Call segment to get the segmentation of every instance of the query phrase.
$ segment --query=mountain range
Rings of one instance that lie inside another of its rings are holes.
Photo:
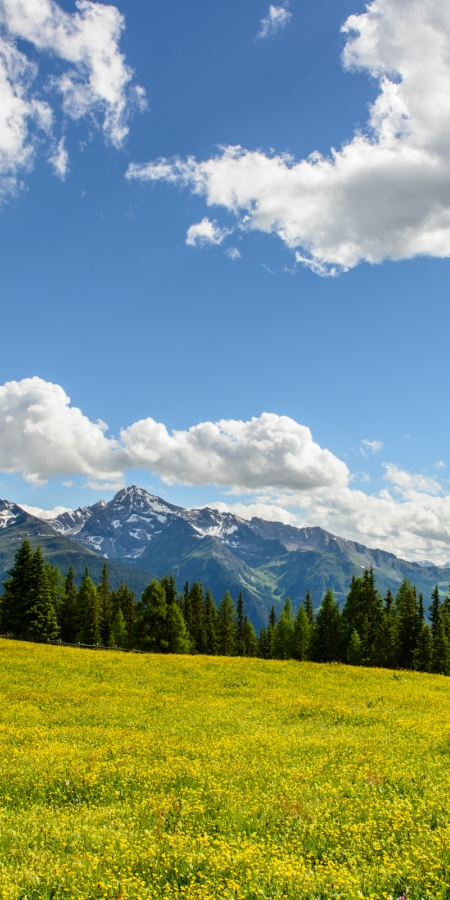
[[[266,622],[271,603],[279,610],[286,596],[290,595],[295,608],[309,589],[317,607],[327,587],[332,587],[340,603],[344,601],[352,575],[359,575],[365,567],[373,566],[378,587],[384,593],[389,587],[394,593],[405,576],[424,593],[426,605],[435,583],[446,592],[450,579],[450,568],[405,561],[390,553],[335,536],[319,527],[300,528],[256,518],[247,521],[231,513],[222,513],[210,508],[186,509],[173,505],[133,485],[119,491],[112,500],[64,513],[52,520],[40,520],[26,513],[18,506],[7,501],[0,501],[0,566],[2,579],[10,566],[19,541],[27,537],[34,546],[40,543],[47,558],[65,572],[71,562],[79,579],[87,564],[94,580],[98,580],[104,559],[108,560],[111,581],[114,586],[124,579],[138,594],[151,578],[173,572],[181,591],[184,582],[198,580],[210,588],[217,602],[227,588],[235,598],[242,589],[249,617],[257,629]]]

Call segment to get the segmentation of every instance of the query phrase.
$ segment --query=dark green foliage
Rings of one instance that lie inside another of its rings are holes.
[[[440,607],[441,606],[438,586],[436,585],[432,593],[431,598],[431,603],[429,607],[430,621],[432,636],[434,639],[436,632],[439,617]]]
[[[190,623],[189,630],[189,636],[193,650],[201,654],[206,653],[206,638],[204,616],[204,601],[202,584],[198,582],[194,582],[189,593],[189,602],[188,606]]]
[[[347,660],[349,664],[354,666],[361,665],[363,658],[364,649],[358,633],[355,628],[351,635],[347,648]]]
[[[265,659],[270,659],[270,647],[267,629],[262,626],[258,639],[258,654],[260,658]]]
[[[142,649],[159,653],[169,651],[169,643],[167,635],[167,614],[168,610],[165,589],[155,578],[143,592],[140,604],[139,622],[140,626],[140,638],[139,643]]]
[[[304,606],[310,625],[313,626],[314,624],[314,610],[310,592],[306,591]]]
[[[400,668],[410,669],[413,668],[414,658],[414,651],[416,646],[418,635],[419,609],[417,601],[416,590],[415,586],[412,586],[408,580],[404,579],[397,593],[395,601],[395,607],[398,626],[397,630],[398,644],[398,664]]]
[[[394,599],[390,590],[388,588],[384,606],[384,613],[376,640],[375,645],[375,665],[388,668],[396,668],[398,664],[398,637],[397,620],[394,608]]]
[[[214,600],[210,591],[207,587],[204,605],[204,617],[205,639],[206,645],[205,652],[209,655],[216,655],[218,648],[218,637],[217,612]]]
[[[245,650],[245,622],[246,620],[244,612],[244,602],[242,592],[240,592],[237,600],[236,607],[236,654],[240,656],[246,655]]]
[[[132,643],[135,631],[136,617],[136,605],[134,593],[124,582],[120,583],[118,590],[111,593],[111,615],[113,622],[119,611],[121,611],[124,619],[127,636],[127,643],[121,646],[128,646]]]
[[[258,656],[258,641],[255,630],[251,622],[245,616],[244,629],[244,655],[248,657],[254,657]]]
[[[428,624],[422,622],[418,635],[416,645],[413,652],[413,666],[417,671],[428,672],[431,670],[432,658],[432,643],[431,630]]]
[[[24,540],[15,555],[15,565],[8,574],[8,580],[3,583],[4,591],[2,602],[2,630],[7,633],[12,633],[15,637],[26,636],[28,624],[27,619],[30,584],[30,567],[33,556],[33,552],[28,540]]]
[[[308,610],[306,606],[308,600],[308,596],[303,604],[300,605],[297,615],[295,619],[293,639],[292,654],[295,659],[302,661],[309,659],[311,647],[311,640],[313,624]]]
[[[342,618],[333,591],[329,588],[325,595],[321,606],[318,612],[313,634],[313,653],[312,657],[315,661],[322,662],[329,662],[341,660],[342,653],[341,649],[342,631]]]
[[[100,626],[101,639],[104,646],[109,646],[113,637],[111,625],[112,621],[112,601],[107,562],[103,564],[101,580],[97,588],[97,595],[101,620],[101,628]]]
[[[25,614],[25,636],[34,639],[48,638],[53,639],[57,637],[58,631],[57,617],[53,602],[50,580],[48,574],[47,567],[39,545],[33,555],[29,568],[29,587],[27,599],[27,608]]]
[[[75,584],[74,571],[71,565],[65,581],[63,602],[61,610],[60,623],[60,636],[63,641],[70,643],[74,643],[77,638],[78,593]]]
[[[189,637],[183,615],[180,608],[176,602],[172,602],[168,606],[167,621],[166,625],[167,647],[169,653],[180,654],[185,654],[190,652],[190,644]]]
[[[100,644],[101,640],[100,626],[101,622],[100,617],[100,612],[96,588],[89,574],[88,568],[86,568],[80,587],[78,594],[78,611],[77,634],[77,641],[90,645],[95,645]]]
[[[346,657],[348,647],[353,634],[356,630],[361,642],[361,662],[369,665],[375,663],[377,638],[383,616],[382,599],[375,586],[375,578],[372,569],[365,570],[363,576],[357,578],[353,576],[349,592],[343,609],[342,617],[344,653]]]
[[[111,623],[110,640],[110,644],[113,646],[123,648],[127,647],[128,641],[128,635],[125,620],[121,608],[119,607],[113,618]]]
[[[218,651],[219,655],[228,656],[234,655],[236,643],[236,612],[234,603],[228,591],[226,591],[219,605],[217,612],[217,623]]]
[[[280,617],[275,627],[274,639],[273,643],[272,654],[274,658],[285,660],[293,657],[294,645],[294,623],[291,599],[287,597],[284,604]]]

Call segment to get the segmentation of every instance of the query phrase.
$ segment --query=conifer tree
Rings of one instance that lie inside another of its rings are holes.
[[[8,579],[3,583],[4,591],[2,605],[2,628],[4,632],[11,633],[16,637],[24,636],[27,631],[27,625],[26,616],[28,608],[30,585],[30,569],[33,553],[29,540],[24,540],[16,552],[14,566],[8,573]]]
[[[128,635],[124,616],[120,606],[112,619],[111,626],[111,638],[110,642],[113,646],[121,648],[126,648],[128,644]]]
[[[314,610],[310,592],[309,590],[306,592],[304,606],[310,625],[313,626],[314,624]]]
[[[204,616],[205,638],[205,652],[209,655],[216,655],[218,647],[217,628],[217,612],[215,603],[209,588],[207,588],[204,604]]]
[[[396,595],[395,604],[397,613],[398,631],[398,664],[400,668],[413,669],[413,658],[418,636],[418,606],[415,586],[412,586],[405,577]]]
[[[449,613],[445,608],[440,608],[435,627],[434,635],[432,639],[431,662],[431,671],[434,673],[448,675],[450,674],[450,641],[448,636],[450,629]]]
[[[320,662],[341,661],[342,617],[332,589],[327,589],[320,608],[317,614],[313,635],[313,660]]]
[[[166,630],[167,638],[167,648],[169,653],[180,654],[185,654],[190,652],[190,643],[188,634],[182,611],[176,602],[171,602],[168,607]]]
[[[240,592],[236,604],[236,645],[235,649],[236,655],[241,656],[246,655],[245,650],[245,624],[246,618],[244,612],[244,602],[242,592]]]
[[[270,659],[270,648],[267,630],[264,626],[260,630],[258,641],[258,655],[263,659]]]
[[[105,646],[110,646],[112,635],[111,627],[112,613],[112,604],[111,591],[109,579],[108,567],[106,561],[103,564],[101,579],[97,589],[97,595],[100,612],[101,624],[100,632],[102,641]]]
[[[188,580],[184,585],[183,595],[181,603],[181,608],[190,639],[192,639],[195,628],[192,612],[191,599]]]
[[[226,591],[220,603],[217,611],[218,651],[219,655],[227,656],[231,656],[235,653],[236,631],[236,615],[235,606],[231,597],[228,591]]]
[[[99,644],[101,639],[100,626],[100,612],[96,588],[89,574],[87,566],[78,593],[78,618],[77,637],[79,642],[91,645]]]
[[[142,595],[141,602],[141,627],[140,642],[143,649],[158,653],[167,652],[169,648],[169,643],[167,633],[167,605],[165,591],[162,585],[155,578],[145,589]]]
[[[365,570],[362,578],[352,577],[350,588],[342,614],[343,632],[343,639],[345,650],[348,646],[353,632],[357,632],[362,644],[362,656],[361,661],[369,664],[374,662],[377,639],[383,616],[382,599],[375,586],[375,579],[372,567]]]
[[[72,643],[76,642],[77,628],[77,617],[78,595],[75,583],[74,567],[70,566],[65,582],[63,604],[61,609],[60,630],[60,636],[63,642]]]
[[[430,618],[430,622],[432,637],[434,639],[438,622],[441,603],[440,602],[439,589],[437,584],[432,592],[431,599],[431,603],[429,607]]]
[[[174,576],[171,572],[170,576],[164,575],[160,582],[165,591],[166,596],[166,600],[168,607],[173,603],[177,602],[178,597],[178,593],[176,587],[176,581]]]
[[[428,672],[431,670],[432,660],[432,642],[430,626],[422,621],[413,653],[413,668],[422,672]]]
[[[375,664],[382,667],[395,669],[398,664],[398,641],[397,622],[394,607],[394,598],[389,588],[385,597],[384,612],[380,628],[378,634],[375,646],[374,660]]]
[[[258,654],[258,640],[252,623],[245,616],[244,629],[244,655],[247,657],[256,657]]]
[[[25,632],[25,636],[35,639],[44,638],[55,639],[58,634],[58,628],[56,612],[53,604],[51,588],[46,564],[39,544],[33,555],[30,565],[30,584],[27,603]]]
[[[65,579],[64,579],[58,566],[53,566],[47,562],[45,562],[45,566],[49,583],[52,601],[58,622],[59,621],[64,600]]]
[[[301,604],[297,613],[294,625],[293,646],[293,650],[292,654],[295,659],[302,661],[309,659],[312,630],[312,626],[310,617],[306,608],[307,598],[305,604]]]
[[[189,593],[190,605],[189,603],[190,623],[189,635],[192,645],[192,649],[196,652],[202,654],[206,652],[206,641],[204,617],[204,609],[203,604],[204,600],[203,593],[202,584],[198,582],[194,582]]]
[[[118,612],[121,609],[125,623],[127,635],[127,642],[124,646],[132,646],[135,631],[136,619],[136,604],[134,592],[122,581],[117,590],[111,593],[111,617],[113,622]]]
[[[357,666],[362,664],[364,648],[358,632],[354,629],[350,638],[347,649],[347,660],[350,665]]]
[[[291,658],[293,653],[294,629],[294,623],[292,605],[290,597],[287,597],[284,604],[280,617],[276,625],[275,629],[273,649],[273,656],[278,659],[285,660]]]
[[[272,657],[274,651],[275,631],[277,619],[274,604],[272,605],[269,616],[269,621],[267,631],[268,658]]]

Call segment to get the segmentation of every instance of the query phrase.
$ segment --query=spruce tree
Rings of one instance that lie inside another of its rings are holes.
[[[89,575],[87,566],[78,593],[78,611],[77,638],[79,642],[90,645],[95,645],[99,644],[101,639],[100,626],[100,610],[95,586]]]
[[[8,573],[8,579],[3,583],[4,591],[2,605],[2,628],[5,633],[11,633],[16,637],[23,637],[27,632],[28,625],[27,619],[30,585],[30,569],[33,553],[29,540],[24,540],[16,552],[14,566]]]
[[[270,611],[267,632],[268,654],[268,658],[272,658],[274,650],[275,632],[276,624],[277,620],[276,615],[274,604],[273,603]]]
[[[63,641],[69,643],[75,643],[77,632],[77,618],[78,594],[75,583],[74,567],[70,566],[65,582],[63,602],[60,619],[60,636]]]
[[[236,612],[234,603],[228,591],[226,591],[220,603],[217,611],[218,641],[218,654],[224,656],[234,656],[236,639]]]
[[[314,624],[314,610],[310,592],[309,590],[306,592],[304,606],[310,625],[313,626]]]
[[[347,660],[350,665],[357,666],[362,664],[364,648],[358,632],[354,629],[347,647]]]
[[[104,646],[110,646],[112,635],[111,627],[112,613],[112,603],[111,592],[108,569],[106,560],[103,565],[101,579],[100,583],[97,588],[97,595],[100,612],[101,624],[100,630],[102,642]]]
[[[192,649],[196,652],[202,654],[206,652],[206,639],[204,617],[204,610],[203,601],[204,601],[202,584],[198,582],[194,582],[189,593],[189,608],[190,622],[189,635],[192,645]]]
[[[160,582],[165,591],[166,597],[166,601],[169,607],[173,603],[177,602],[178,594],[176,587],[176,581],[174,576],[171,572],[170,576],[164,575]]]
[[[205,639],[206,644],[205,651],[208,655],[216,655],[218,647],[217,628],[217,612],[215,603],[209,588],[207,588],[204,604],[204,617]]]
[[[265,659],[270,659],[270,648],[267,631],[266,627],[261,627],[258,639],[258,654],[260,658]]]
[[[418,635],[418,606],[415,586],[412,586],[408,580],[404,579],[396,595],[395,606],[397,614],[398,630],[398,664],[400,668],[413,669],[413,661]]]
[[[295,619],[292,654],[295,659],[302,661],[309,659],[310,651],[312,628],[311,620],[306,607],[307,600],[305,600],[305,605],[301,604]]]
[[[142,609],[140,643],[142,648],[149,651],[157,653],[167,652],[169,648],[169,644],[167,632],[167,615],[168,611],[165,592],[163,587],[155,578],[145,589],[142,595],[141,602]]]
[[[292,605],[290,597],[287,597],[284,604],[280,617],[276,625],[275,629],[273,649],[273,656],[278,659],[284,660],[292,658],[294,637],[294,623]]]
[[[244,655],[247,657],[254,657],[258,656],[258,640],[252,623],[245,616],[244,629]]]
[[[166,622],[167,648],[169,653],[180,654],[185,654],[190,652],[190,643],[188,634],[182,611],[176,602],[171,602],[168,606],[167,620]]]
[[[342,617],[332,589],[328,589],[325,595],[320,608],[317,614],[313,635],[313,660],[320,662],[341,661]]]
[[[416,645],[413,654],[413,668],[422,672],[428,672],[431,670],[432,660],[432,646],[431,629],[427,623],[422,622],[417,638]]]
[[[429,607],[428,607],[430,615],[430,623],[433,640],[434,639],[438,622],[441,603],[440,604],[440,599],[438,585],[436,585],[432,593],[431,598],[431,603]]]
[[[33,555],[30,565],[30,585],[28,597],[26,616],[26,629],[25,636],[35,639],[47,638],[52,639],[56,638],[58,634],[58,628],[56,612],[53,603],[51,587],[46,564],[39,544]]]
[[[377,666],[394,669],[398,667],[398,637],[397,620],[394,608],[394,598],[389,588],[385,600],[383,617],[376,641],[375,648],[374,661]]]
[[[352,577],[350,588],[342,614],[344,651],[347,650],[352,635],[355,630],[359,634],[362,646],[362,662],[369,664],[373,663],[375,658],[375,647],[383,616],[382,599],[376,588],[372,566],[370,569],[365,569],[363,577]]]
[[[121,608],[119,607],[112,620],[111,625],[111,640],[110,642],[113,646],[121,648],[126,648],[128,644],[128,636],[125,619],[122,612]]]
[[[181,606],[182,612],[191,642],[194,644],[193,637],[195,629],[192,612],[191,600],[189,587],[189,583],[187,580],[184,585],[183,596],[182,595]]]
[[[240,592],[236,604],[236,645],[235,649],[236,655],[241,656],[246,655],[245,650],[245,624],[246,618],[244,612],[244,602],[242,592]]]
[[[450,630],[450,618],[448,610],[444,606],[439,609],[439,612],[435,626],[434,636],[432,638],[431,666],[432,673],[450,675],[450,642],[449,638]]]
[[[136,604],[134,592],[122,581],[117,590],[111,593],[111,612],[112,622],[115,618],[119,610],[123,613],[127,635],[127,642],[125,646],[132,646],[135,634],[136,618]]]

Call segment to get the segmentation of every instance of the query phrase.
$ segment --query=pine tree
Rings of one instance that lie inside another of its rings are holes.
[[[291,599],[287,597],[284,604],[280,617],[276,625],[275,629],[273,649],[273,656],[278,659],[284,660],[292,658],[293,651],[294,631],[294,623]]]
[[[378,633],[380,629],[383,616],[382,599],[375,586],[375,579],[372,567],[365,570],[362,578],[352,577],[350,588],[342,613],[343,631],[343,643],[346,651],[354,631],[358,633],[362,646],[362,656],[361,661],[370,664],[374,662]]]
[[[269,616],[269,621],[267,631],[268,658],[272,658],[274,650],[275,634],[276,624],[277,620],[274,605],[272,604],[271,610]]]
[[[70,566],[65,582],[63,604],[61,609],[60,628],[60,636],[63,642],[72,643],[76,642],[77,628],[77,618],[78,594],[75,583],[74,567]]]
[[[96,589],[92,579],[90,578],[87,566],[78,593],[78,615],[77,638],[79,642],[91,645],[95,645],[100,643],[101,636],[100,629],[100,612]]]
[[[313,660],[320,662],[340,661],[341,657],[342,619],[333,591],[329,588],[325,594],[320,608],[317,614],[313,635]]]
[[[376,641],[375,650],[375,664],[382,667],[394,669],[398,666],[398,638],[397,621],[394,606],[394,598],[389,588],[385,600],[383,617]]]
[[[305,599],[305,605],[301,604],[296,617],[294,625],[293,648],[292,656],[296,659],[302,661],[309,659],[312,630],[311,618],[306,607],[307,599]]]
[[[111,593],[111,617],[113,622],[119,610],[123,613],[127,635],[127,642],[124,646],[132,646],[135,634],[136,618],[136,604],[134,592],[122,581],[117,590]]]
[[[418,634],[418,606],[415,586],[412,586],[408,580],[404,579],[396,595],[395,604],[397,614],[398,630],[398,664],[400,668],[413,669],[413,657],[416,646]]]
[[[226,656],[231,656],[235,653],[236,631],[236,613],[233,601],[228,591],[226,591],[219,605],[217,612],[218,638],[218,649],[219,655]]]
[[[2,605],[2,628],[4,632],[11,633],[16,637],[24,636],[27,632],[28,626],[27,617],[30,586],[30,569],[33,553],[29,540],[24,540],[15,554],[15,565],[8,573],[8,579],[3,583],[4,591]]]
[[[206,639],[204,618],[203,593],[202,584],[198,582],[194,582],[189,593],[190,607],[189,605],[190,617],[190,625],[189,634],[192,645],[192,649],[196,652],[202,654],[206,652]]]
[[[364,648],[358,632],[354,628],[347,649],[347,660],[350,665],[356,666],[361,665],[363,657]]]
[[[246,655],[245,650],[245,624],[244,603],[242,592],[240,592],[237,601],[236,608],[237,612],[236,619],[236,646],[235,651],[237,656],[242,656]]]
[[[61,616],[61,612],[64,601],[65,580],[58,566],[53,566],[47,562],[45,564],[51,595],[53,605],[58,622]]]
[[[431,598],[432,601],[429,607],[431,631],[432,633],[432,638],[434,639],[438,622],[441,603],[440,602],[439,592],[438,585],[436,585],[432,593]]]
[[[127,647],[128,641],[128,635],[125,620],[122,611],[119,607],[111,623],[111,644],[116,647],[123,648]]]
[[[209,655],[216,655],[218,647],[217,630],[217,612],[214,600],[210,591],[207,587],[204,605],[204,616],[205,638],[206,643],[205,652]]]
[[[450,674],[450,641],[448,636],[450,629],[450,624],[448,611],[444,608],[440,608],[435,626],[434,635],[432,639],[431,664],[431,671],[434,673],[448,675]]]
[[[188,634],[182,611],[176,602],[171,602],[168,606],[167,621],[166,625],[167,633],[168,653],[183,654],[189,653],[190,647],[190,643]]]
[[[313,626],[314,624],[314,610],[310,592],[309,589],[306,593],[304,606],[310,625]]]
[[[253,626],[251,622],[245,616],[244,629],[244,647],[245,653],[243,654],[247,657],[256,657],[258,654],[258,640]]]
[[[112,604],[111,591],[107,563],[105,562],[102,569],[102,574],[100,583],[97,589],[97,595],[100,612],[101,625],[100,629],[101,637],[104,646],[110,646],[112,635],[111,627],[112,613]]]
[[[418,635],[416,645],[413,654],[413,668],[422,672],[428,672],[431,670],[432,660],[432,642],[430,626],[422,621]]]
[[[260,658],[265,659],[270,659],[270,648],[267,630],[264,626],[260,630],[258,641],[258,654]]]
[[[189,582],[187,580],[184,585],[183,596],[182,595],[181,606],[182,612],[191,642],[193,643],[193,636],[195,629],[192,612],[191,601],[189,586]]]
[[[164,575],[160,582],[165,591],[166,597],[166,601],[169,607],[173,603],[177,602],[178,597],[178,593],[176,587],[176,581],[174,575],[170,573],[170,576]]]
[[[26,612],[26,630],[25,635],[34,639],[44,638],[55,639],[58,634],[58,627],[56,613],[53,603],[51,588],[46,564],[39,544],[33,555],[30,565],[30,585],[28,597],[28,608]]]
[[[169,643],[167,633],[167,614],[168,612],[165,591],[161,584],[155,578],[145,589],[142,595],[141,602],[142,611],[140,643],[143,649],[158,653],[167,652],[169,648]]]

